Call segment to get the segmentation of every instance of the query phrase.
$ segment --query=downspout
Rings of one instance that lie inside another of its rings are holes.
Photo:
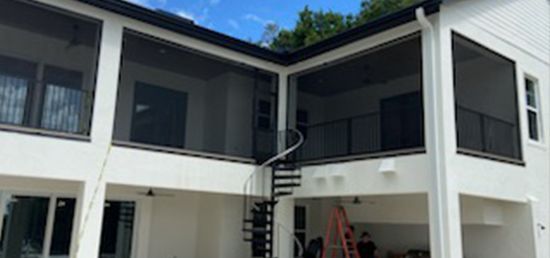
[[[432,111],[425,114],[427,116],[429,113],[428,124],[432,134],[425,139],[432,138],[432,140],[427,142],[428,146],[427,152],[430,163],[432,175],[432,180],[431,193],[428,194],[429,201],[432,197],[437,207],[435,213],[429,216],[435,216],[436,220],[436,226],[432,233],[437,235],[431,236],[438,238],[441,245],[432,248],[438,248],[439,252],[431,255],[444,257],[448,257],[450,253],[449,247],[444,233],[446,225],[445,216],[446,177],[445,166],[443,162],[445,149],[438,122],[442,117],[440,112],[442,112],[440,108],[441,99],[438,93],[437,85],[438,77],[436,50],[437,43],[436,36],[436,32],[432,23],[427,18],[423,7],[416,8],[416,19],[429,36],[426,40],[430,40],[429,59],[424,61],[430,62],[429,66],[430,70],[428,73],[430,82],[427,86],[431,88],[428,90],[429,96],[429,105],[426,110]]]

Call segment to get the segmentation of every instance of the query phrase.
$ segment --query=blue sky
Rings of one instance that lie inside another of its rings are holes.
[[[315,10],[321,9],[326,10],[331,10],[343,13],[358,13],[361,0],[127,0],[144,6],[149,8],[160,9],[174,13],[193,20],[199,25],[245,40],[251,40],[255,41],[260,39],[263,31],[263,28],[266,23],[273,22],[284,28],[293,28],[297,17],[297,13],[306,5]]]

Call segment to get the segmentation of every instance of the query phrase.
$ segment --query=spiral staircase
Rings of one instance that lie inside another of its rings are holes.
[[[290,129],[284,133],[283,139],[288,143],[288,148],[261,164],[258,171],[251,176],[245,185],[245,193],[243,225],[244,241],[250,242],[252,251],[252,257],[273,258],[274,252],[274,243],[276,222],[275,217],[275,208],[279,201],[282,197],[292,195],[294,188],[301,186],[301,179],[300,168],[289,157],[304,143],[304,137],[298,130]],[[254,189],[259,190],[261,196],[253,196]],[[254,185],[255,181],[259,186]]]

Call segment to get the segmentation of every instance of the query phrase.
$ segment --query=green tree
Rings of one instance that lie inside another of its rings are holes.
[[[359,25],[379,17],[386,15],[404,8],[420,1],[416,0],[363,0],[361,4],[361,10],[357,16],[356,24]]]
[[[296,50],[333,36],[351,28],[369,21],[376,18],[396,11],[419,1],[420,0],[362,0],[360,12],[356,15],[348,14],[346,15],[330,11],[322,11],[324,10],[314,11],[310,10],[306,5],[303,10],[299,12],[299,17],[294,29],[281,29],[276,25],[266,26],[265,32],[260,44],[264,46],[268,46],[273,50],[281,52]],[[271,35],[268,42],[264,39],[266,34]],[[273,30],[274,26],[278,30]]]

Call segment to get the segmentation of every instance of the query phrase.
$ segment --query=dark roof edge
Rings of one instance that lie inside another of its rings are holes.
[[[173,17],[173,16],[121,0],[76,0],[78,1],[128,17],[150,24],[178,33],[188,36],[216,45],[226,48],[252,56],[279,64],[286,64],[286,59],[284,55],[242,40],[196,25],[186,20]]]
[[[442,0],[426,0],[422,2],[403,9],[394,13],[380,17],[357,27],[351,29],[339,34],[306,47],[299,49],[288,54],[287,59],[288,64],[293,64],[307,59],[323,53],[340,47],[373,35],[399,26],[417,19],[416,18],[416,8],[423,7],[426,15],[429,15],[438,12]]]
[[[379,18],[347,31],[304,48],[288,53],[279,53],[256,45],[194,24],[186,20],[177,18],[163,13],[121,0],[76,0],[84,3],[116,13],[125,16],[203,41],[261,59],[282,65],[290,65],[361,39],[415,20],[415,10],[419,7],[424,7],[426,15],[438,12],[442,0],[427,0],[391,14]]]

